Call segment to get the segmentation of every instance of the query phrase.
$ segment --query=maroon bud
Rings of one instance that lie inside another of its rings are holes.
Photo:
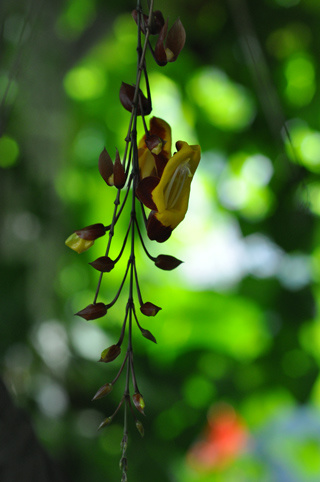
[[[126,83],[122,82],[120,90],[120,101],[124,108],[130,112],[132,112],[133,106],[134,97],[136,88],[135,85],[130,85]],[[138,92],[137,105],[137,115],[141,115],[141,108],[140,104],[141,102],[144,115],[150,114],[152,110],[151,103],[144,95],[140,88]]]
[[[154,316],[162,309],[150,302],[146,302],[141,305],[140,310],[144,315],[149,316]]]
[[[113,185],[113,163],[111,158],[105,148],[104,148],[99,157],[98,166],[100,174],[104,180],[109,186]]]
[[[148,23],[148,15],[144,14],[142,16],[143,20],[140,21],[140,24],[141,30],[143,33],[144,35],[146,32],[145,26],[146,27]],[[138,25],[138,12],[136,9],[132,11],[132,16],[137,25]]]
[[[142,396],[139,392],[135,393],[132,398],[133,402],[138,411],[139,411],[144,415],[145,415],[144,412],[145,404],[144,400]]]
[[[169,31],[167,37],[168,19],[164,24],[161,29],[155,48],[154,57],[159,66],[163,66],[167,64],[167,62],[174,62],[177,58],[183,48],[185,44],[186,36],[185,30],[180,19],[177,19]],[[165,42],[166,35],[167,38]]]
[[[86,227],[76,231],[74,232],[81,238],[87,240],[95,240],[100,237],[104,236],[106,232],[106,230],[105,226],[101,223],[97,223],[97,224],[90,225]]]
[[[185,44],[186,38],[186,33],[182,23],[178,18],[169,31],[165,45],[165,50],[168,62],[172,62],[175,61],[183,48]]]
[[[82,310],[76,313],[76,315],[81,317],[87,320],[87,321],[97,319],[104,316],[107,312],[107,308],[105,304],[101,302],[99,303],[91,304]]]
[[[126,174],[123,166],[121,162],[118,150],[117,149],[114,167],[114,186],[120,189],[125,185],[126,179]]]
[[[159,33],[158,39],[155,48],[154,53],[154,57],[158,65],[162,66],[166,65],[168,61],[167,58],[164,46],[164,41],[167,34],[168,24],[168,20],[166,20]]]
[[[150,30],[150,34],[154,34],[153,35],[159,34],[165,22],[161,11],[154,11],[153,13],[151,25]]]
[[[142,335],[147,339],[155,343],[157,343],[156,339],[155,338],[150,331],[146,330],[147,329],[140,328]]]
[[[103,422],[99,425],[98,430],[99,430],[111,424],[111,423],[113,419],[113,417],[111,416],[103,420]]]
[[[154,11],[152,15],[150,28],[149,31],[151,35],[155,35],[159,33],[164,23],[164,19],[162,14],[161,11]],[[149,17],[145,14],[143,14],[143,21],[141,21],[141,30],[145,35],[146,31],[146,28],[148,24]],[[132,15],[133,18],[138,25],[138,14],[137,10],[133,10]]]
[[[168,255],[158,255],[158,256],[155,261],[155,265],[159,268],[163,270],[172,270],[179,266],[182,262],[182,261],[172,256]]]
[[[92,267],[101,272],[109,272],[113,269],[115,265],[113,260],[106,256],[103,256],[96,259],[96,260],[90,263],[89,263]]]
[[[101,398],[105,396],[111,392],[113,388],[113,385],[110,383],[106,383],[106,384],[99,388],[99,389],[96,393],[92,399],[93,402],[95,400]]]
[[[100,362],[102,362],[107,363],[112,361],[118,357],[121,352],[121,348],[120,346],[116,344],[117,345],[113,345],[107,348],[101,353],[101,357],[99,361]]]

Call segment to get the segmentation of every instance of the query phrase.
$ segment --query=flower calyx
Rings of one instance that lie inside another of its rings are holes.
[[[169,271],[174,269],[184,262],[172,256],[168,255],[163,255],[159,254],[155,260],[155,265],[159,268],[163,270]]]
[[[99,425],[98,430],[99,430],[111,424],[113,420],[113,417],[111,416],[103,420],[103,422]]]
[[[146,302],[142,304],[140,308],[141,313],[142,313],[147,316],[155,316],[162,308],[150,302]]]
[[[100,174],[106,183],[110,186],[114,186],[119,189],[120,189],[125,185],[126,181],[126,175],[125,170],[121,162],[119,153],[116,148],[116,155],[114,165],[111,158],[106,149],[104,148],[99,157],[98,165]]]
[[[130,85],[126,83],[122,82],[119,94],[121,104],[127,111],[132,112],[134,106],[136,86],[134,85]],[[137,104],[136,108],[137,110],[137,115],[149,115],[152,109],[151,100],[145,97],[140,88],[138,91],[138,95],[136,100]]]
[[[112,260],[107,256],[102,256],[93,261],[94,262],[89,263],[92,267],[98,271],[103,272],[109,272],[114,268],[115,264],[113,260]]]
[[[111,383],[106,383],[98,389],[98,390],[92,399],[92,401],[99,399],[107,395],[111,392],[113,388],[113,384]]]
[[[100,237],[104,236],[107,228],[101,223],[97,223],[86,227],[76,231],[69,236],[65,242],[66,246],[67,246],[75,251],[80,254],[89,249],[93,245],[95,240]]]
[[[136,392],[132,397],[134,405],[138,411],[144,415],[146,414],[144,412],[145,404],[144,400],[142,396],[139,392]]]
[[[114,360],[120,355],[121,351],[121,347],[117,344],[113,345],[111,345],[111,346],[102,351],[100,360],[97,361],[101,362],[108,363]]]
[[[107,307],[104,303],[101,302],[88,305],[87,307],[80,311],[74,315],[79,316],[83,318],[88,321],[94,320],[102,317],[106,315],[107,311]]]
[[[180,19],[177,19],[169,31],[167,36],[168,24],[168,19],[162,27],[158,37],[154,52],[154,57],[156,61],[159,66],[164,66],[169,62],[173,62],[177,59],[185,44],[186,38],[186,33],[182,23]]]
[[[151,18],[151,22],[149,26],[149,32],[151,35],[155,35],[159,34],[165,22],[161,11],[153,11],[152,14]],[[143,21],[141,23],[141,30],[145,35],[146,33],[146,27],[148,26],[149,16],[145,14],[144,13],[142,17]],[[132,16],[136,23],[138,24],[138,13],[137,9],[132,11]]]

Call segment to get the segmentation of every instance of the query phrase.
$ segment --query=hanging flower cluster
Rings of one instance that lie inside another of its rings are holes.
[[[151,332],[140,325],[136,308],[138,304],[142,314],[148,317],[156,315],[161,308],[152,302],[144,300],[141,292],[135,258],[136,241],[139,240],[148,258],[161,270],[172,270],[179,266],[181,261],[173,256],[162,254],[155,257],[150,254],[144,242],[144,228],[150,239],[161,243],[167,240],[173,231],[184,218],[187,210],[191,183],[200,160],[200,146],[191,146],[183,141],[176,142],[176,151],[172,156],[171,147],[171,128],[163,119],[151,117],[149,130],[145,118],[152,110],[152,105],[145,58],[147,46],[159,66],[163,66],[176,60],[185,43],[185,31],[180,20],[176,21],[168,32],[168,25],[160,11],[153,11],[153,1],[151,1],[149,15],[143,15],[139,1],[132,15],[138,26],[137,50],[138,54],[136,84],[132,85],[122,83],[120,90],[120,101],[124,108],[131,113],[122,161],[117,149],[114,162],[106,149],[101,152],[98,163],[100,174],[108,186],[112,186],[116,189],[113,214],[110,225],[97,223],[75,231],[66,241],[66,245],[78,253],[88,250],[98,238],[109,235],[105,254],[89,264],[100,273],[94,301],[76,314],[86,320],[94,320],[105,316],[117,301],[127,281],[128,295],[121,332],[117,342],[103,351],[99,361],[105,363],[111,362],[120,356],[125,333],[128,332],[128,342],[121,366],[115,378],[101,386],[92,399],[96,400],[110,393],[124,370],[126,369],[126,381],[123,395],[114,413],[101,422],[99,429],[111,423],[121,406],[124,406],[124,432],[122,442],[121,468],[123,481],[127,480],[127,464],[126,451],[128,435],[127,424],[128,409],[132,412],[138,430],[143,437],[144,430],[141,422],[136,416],[135,410],[144,415],[145,402],[138,387],[134,366],[132,329],[135,322],[143,336],[156,344],[156,340]],[[130,244],[128,260],[121,283],[113,299],[108,302],[98,301],[103,274],[112,271],[124,253],[127,244]],[[116,226],[127,202],[132,203],[127,227],[120,251],[116,257],[109,257]],[[144,137],[137,143],[137,116],[141,116],[144,127]],[[145,79],[146,95],[139,89],[142,73]],[[155,36],[155,47],[151,45],[150,36]],[[137,294],[137,300],[134,299],[134,288]],[[147,218],[145,208],[150,210]],[[142,33],[145,39],[142,45]]]

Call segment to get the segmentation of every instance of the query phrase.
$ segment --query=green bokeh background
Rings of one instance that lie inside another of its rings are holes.
[[[155,318],[140,319],[142,326],[152,331],[158,343],[150,343],[134,330],[135,365],[141,392],[146,400],[145,437],[141,440],[132,420],[128,450],[130,481],[225,482],[273,481],[306,482],[319,480],[320,474],[320,355],[319,285],[320,273],[319,229],[320,197],[319,35],[320,7],[319,0],[193,1],[155,2],[172,23],[179,15],[187,31],[187,43],[177,62],[160,69],[148,53],[147,62],[153,99],[153,115],[165,118],[172,127],[173,139],[201,144],[202,159],[193,183],[188,214],[166,244],[147,243],[152,255],[171,254],[185,261],[175,272],[160,272],[137,248],[138,268],[144,298],[163,307]],[[112,413],[122,395],[123,378],[108,397],[91,404],[90,400],[98,388],[115,376],[122,360],[106,366],[96,363],[102,350],[117,340],[124,314],[125,295],[103,319],[88,323],[72,315],[93,301],[98,275],[87,263],[102,255],[106,245],[103,238],[81,257],[64,247],[64,239],[75,229],[97,222],[110,223],[115,191],[105,185],[97,170],[97,160],[104,145],[113,156],[117,147],[122,154],[130,114],[119,105],[118,93],[121,82],[134,83],[136,68],[136,27],[129,12],[136,6],[125,0],[112,3],[95,0],[59,1],[55,3],[4,1],[1,7],[0,111],[1,291],[1,374],[17,404],[27,409],[39,438],[72,482],[119,480],[119,446],[122,435],[122,412],[111,426],[97,433],[101,420]],[[245,440],[222,464],[218,438],[212,442],[212,460],[207,466],[190,461],[194,443],[202,439],[209,445],[206,431],[220,406],[233,415]],[[103,279],[103,300],[111,300],[121,279],[125,261]],[[117,255],[126,229],[125,218],[118,223],[111,254]]]

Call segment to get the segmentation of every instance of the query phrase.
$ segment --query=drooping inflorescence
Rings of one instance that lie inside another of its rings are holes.
[[[191,146],[181,140],[176,143],[177,153],[171,154],[171,128],[166,121],[156,117],[151,117],[149,130],[145,118],[153,111],[145,57],[148,47],[159,67],[176,60],[185,43],[185,31],[180,20],[176,21],[168,32],[168,24],[160,11],[153,11],[152,0],[148,16],[143,13],[139,2],[132,15],[138,27],[137,42],[138,53],[136,82],[133,86],[123,82],[120,88],[120,101],[123,107],[131,113],[122,160],[117,149],[114,163],[106,148],[101,152],[98,164],[100,174],[108,186],[112,186],[116,189],[113,214],[109,225],[97,223],[75,231],[66,241],[66,245],[80,254],[90,248],[97,239],[108,234],[108,240],[105,254],[89,264],[100,273],[95,295],[92,303],[75,314],[89,321],[103,317],[114,306],[123,290],[128,286],[128,297],[124,312],[124,319],[118,341],[101,353],[100,362],[109,363],[119,357],[126,332],[128,341],[122,364],[115,378],[101,386],[92,399],[100,399],[110,393],[122,373],[126,368],[126,380],[123,395],[114,413],[101,422],[99,429],[111,423],[122,405],[124,408],[124,432],[121,445],[122,453],[120,464],[123,481],[127,480],[127,467],[126,450],[128,437],[127,424],[128,409],[132,412],[138,432],[143,436],[144,432],[142,423],[137,419],[135,409],[144,415],[145,402],[139,390],[133,362],[133,345],[132,328],[135,323],[143,336],[156,344],[154,335],[140,325],[137,313],[138,305],[142,314],[149,317],[157,314],[161,308],[149,301],[144,301],[138,278],[135,256],[136,242],[140,242],[147,257],[161,270],[172,270],[179,266],[181,261],[173,256],[162,254],[155,257],[150,254],[144,242],[145,231],[149,238],[160,243],[165,242],[185,216],[188,206],[191,182],[200,160],[200,146]],[[100,288],[103,275],[113,270],[124,253],[126,244],[130,244],[128,259],[121,283],[114,299],[108,302],[100,301]],[[128,226],[118,257],[111,259],[109,254],[118,221],[124,214],[124,206],[131,202],[131,209],[128,218]],[[137,143],[137,119],[140,115],[142,119],[145,133]],[[139,85],[143,74],[145,80],[146,96],[142,91]],[[155,43],[152,47],[150,36],[155,36]],[[147,218],[145,208],[150,210]],[[137,294],[137,301],[134,297],[135,289]],[[140,209],[143,216],[138,216]],[[139,224],[140,217],[144,221]]]

